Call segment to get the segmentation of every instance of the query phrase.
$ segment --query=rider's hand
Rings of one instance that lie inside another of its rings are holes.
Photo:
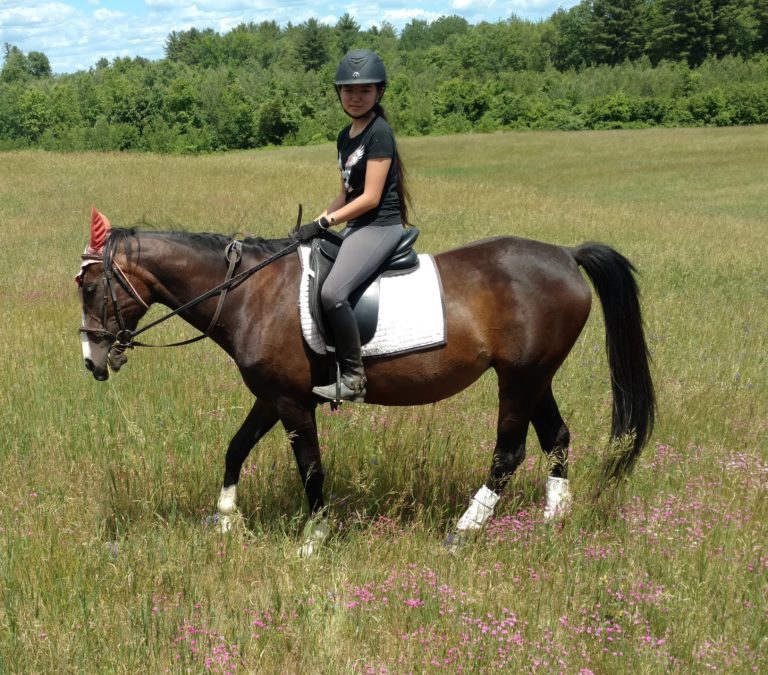
[[[319,235],[326,230],[327,230],[330,224],[328,220],[325,216],[322,216],[311,222],[302,225],[291,233],[291,238],[302,243],[306,243]]]

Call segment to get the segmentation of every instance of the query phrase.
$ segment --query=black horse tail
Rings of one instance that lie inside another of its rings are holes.
[[[611,457],[606,467],[606,478],[616,478],[629,474],[653,429],[656,405],[654,389],[649,366],[649,354],[644,334],[638,288],[634,275],[636,270],[629,260],[609,246],[590,242],[571,250],[574,259],[592,281],[603,308],[606,333],[606,346],[611,376],[613,403],[611,436],[614,440],[629,435],[629,441],[618,446],[620,450],[617,456]]]

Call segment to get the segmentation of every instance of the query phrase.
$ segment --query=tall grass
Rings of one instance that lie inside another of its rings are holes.
[[[402,150],[412,177],[421,250],[434,252],[486,236],[511,233],[571,245],[595,239],[616,246],[637,265],[660,405],[658,429],[630,481],[615,494],[594,496],[610,424],[610,387],[598,307],[555,381],[556,396],[574,435],[570,469],[576,505],[571,516],[556,527],[543,524],[541,504],[546,465],[531,433],[529,452],[482,538],[458,559],[442,552],[440,541],[486,476],[495,437],[495,380],[489,375],[455,399],[413,410],[346,406],[337,415],[322,409],[319,424],[335,528],[329,546],[315,559],[300,561],[295,554],[305,515],[303,493],[283,429],[271,431],[246,463],[239,493],[243,523],[228,539],[216,534],[214,512],[226,444],[251,404],[232,363],[213,344],[131,353],[127,367],[103,385],[83,371],[77,335],[80,314],[73,279],[85,241],[88,210],[93,202],[118,226],[144,221],[156,226],[280,236],[293,224],[297,201],[312,215],[325,207],[338,184],[330,145],[188,158],[123,155],[0,154],[0,250],[2,309],[0,400],[0,672],[441,672],[508,670],[555,672],[765,672],[768,668],[768,541],[766,377],[768,206],[768,128],[583,133],[534,133],[403,140]],[[157,328],[157,342],[193,334],[182,322]]]

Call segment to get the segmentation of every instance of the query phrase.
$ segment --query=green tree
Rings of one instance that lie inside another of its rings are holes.
[[[404,26],[401,33],[399,43],[400,48],[405,51],[410,51],[424,49],[430,47],[430,40],[429,25],[427,21],[419,19],[413,19]]]
[[[342,56],[352,49],[358,38],[360,30],[359,24],[346,12],[339,19],[334,27],[334,31],[337,48],[337,55]]]
[[[366,37],[367,46],[379,54],[387,65],[390,72],[399,60],[399,39],[395,27],[390,23],[383,20],[378,28],[373,27],[368,33]]]
[[[200,111],[201,102],[198,89],[199,85],[192,71],[187,71],[178,75],[169,83],[163,99],[164,116],[169,125],[177,127],[181,132],[186,133],[192,128],[201,126]]]
[[[323,32],[316,19],[312,18],[300,27],[300,35],[297,44],[297,54],[299,59],[305,70],[318,71],[328,60],[328,50],[324,37]]]
[[[430,44],[435,45],[441,45],[446,43],[451,36],[466,34],[470,28],[467,20],[456,15],[440,17],[429,25],[429,36]]]
[[[532,50],[532,45],[529,39],[533,34],[528,23],[517,19],[491,24],[486,22],[463,34],[454,36],[449,42],[449,52],[456,55],[460,71],[471,71],[474,75],[484,79],[504,71],[523,71],[529,66],[528,59]],[[452,73],[458,76],[460,72]]]
[[[63,80],[55,84],[50,93],[51,131],[58,136],[66,136],[73,130],[83,125],[83,120],[80,114],[78,98],[78,92],[73,80]]]
[[[4,43],[4,63],[0,75],[0,79],[4,82],[14,82],[28,79],[30,74],[28,60],[25,54],[16,46]]]
[[[759,22],[754,13],[754,7],[751,0],[712,0],[714,21],[711,45],[712,52],[718,59],[728,55],[751,56],[758,40]]]
[[[150,69],[145,63],[127,58],[117,58],[105,74],[100,91],[107,123],[126,127],[132,127],[134,131],[124,137],[132,139],[141,134],[143,127],[162,111],[162,103],[159,90],[147,79]]]
[[[256,118],[256,139],[258,145],[280,145],[288,135],[296,134],[299,128],[298,112],[290,108],[286,101],[285,97],[273,97],[262,104],[259,108]]]
[[[753,0],[752,4],[754,17],[756,22],[756,37],[754,45],[754,51],[768,53],[768,0]]]
[[[209,70],[200,85],[200,98],[201,114],[205,124],[209,128],[214,149],[238,149],[255,147],[255,119],[253,102],[249,99],[241,85],[233,80],[231,74],[223,70]]]
[[[223,54],[225,62],[229,64],[243,64],[249,61],[258,61],[259,45],[260,41],[257,33],[256,26],[252,23],[248,24],[242,23],[223,36]]]
[[[590,35],[591,13],[588,0],[582,0],[582,2],[568,10],[558,9],[550,19],[555,28],[555,33],[551,37],[552,45],[550,49],[553,65],[560,70],[577,69],[582,68],[588,61],[590,57]]]
[[[18,104],[18,124],[23,134],[36,144],[42,135],[50,126],[52,119],[50,101],[45,93],[36,88],[29,88],[20,98]]]
[[[589,50],[591,62],[595,64],[617,65],[627,60],[635,60],[643,54],[645,41],[644,28],[644,0],[594,0],[592,4],[592,18],[589,28],[590,45]]]
[[[175,61],[188,62],[188,54],[191,45],[197,38],[199,32],[195,27],[187,31],[173,31],[166,37],[165,46],[165,57],[171,61]]]
[[[693,67],[700,65],[711,52],[711,37],[714,26],[714,19],[711,0],[657,0],[651,19],[651,30],[650,39],[652,59],[657,62],[663,59],[670,60],[683,60]]]
[[[36,51],[31,51],[27,54],[27,58],[29,73],[36,79],[48,78],[52,76],[52,71],[48,57],[44,53]]]
[[[453,79],[445,82],[440,86],[437,93],[436,110],[439,114],[445,116],[454,115],[462,117],[471,123],[477,123],[489,108],[489,100],[485,91],[477,87],[474,83],[458,79]]]
[[[224,60],[224,45],[222,37],[212,29],[208,28],[202,31],[192,27],[189,31],[171,32],[166,39],[165,48],[166,58],[172,61],[179,61],[191,65],[201,66],[205,68],[219,66]]]

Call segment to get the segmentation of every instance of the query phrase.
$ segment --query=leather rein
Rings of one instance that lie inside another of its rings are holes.
[[[234,239],[225,248],[225,255],[228,262],[228,270],[224,281],[216,286],[156,320],[136,330],[128,329],[124,320],[117,294],[117,283],[121,286],[126,293],[144,307],[149,307],[136,291],[128,278],[106,249],[102,260],[103,266],[102,276],[105,281],[106,288],[103,319],[102,324],[107,326],[107,308],[110,302],[119,328],[116,334],[102,328],[81,327],[78,331],[99,338],[111,338],[120,352],[136,347],[172,347],[190,344],[209,337],[219,318],[229,289],[239,284],[252,275],[282,257],[296,250],[300,246],[300,241],[295,241],[266,259],[236,275],[234,271],[242,257],[242,242]],[[204,333],[189,339],[168,344],[157,345],[140,342],[135,339],[138,335],[218,294],[218,304],[208,327]],[[84,260],[95,260],[94,256],[83,255]]]

